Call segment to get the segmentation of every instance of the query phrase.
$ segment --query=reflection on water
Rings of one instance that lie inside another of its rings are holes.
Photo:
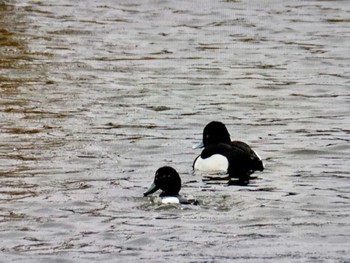
[[[15,71],[25,68],[20,63],[21,60],[25,59],[26,46],[25,42],[19,39],[14,32],[11,32],[11,23],[8,21],[13,21],[14,15],[13,13],[14,7],[1,2],[0,7],[1,16],[0,19],[0,54],[1,58],[0,62],[1,72],[1,94],[8,94],[14,92],[18,87],[23,80],[12,75]],[[0,96],[3,100],[4,95]]]
[[[74,262],[76,258],[85,261],[141,260],[174,259],[178,261],[209,262],[213,261],[276,262],[346,262],[350,251],[347,245],[350,235],[349,214],[350,208],[348,158],[350,150],[349,141],[349,16],[350,11],[344,1],[271,2],[262,4],[258,1],[167,1],[0,1],[0,249],[10,260],[32,262],[52,260]],[[248,142],[264,159],[267,169],[246,187],[208,183],[191,170],[192,162],[199,153],[191,149],[194,142],[200,140],[204,125],[215,119],[225,123],[234,139]],[[183,183],[181,193],[195,196],[202,205],[198,207],[160,207],[142,196],[157,167],[170,164],[180,172]]]
[[[38,160],[38,158],[28,152],[28,144],[35,144],[32,141],[25,145],[20,137],[31,134],[38,133],[39,129],[32,129],[26,125],[22,127],[18,126],[19,122],[18,117],[24,114],[25,109],[30,104],[30,100],[21,91],[22,87],[28,85],[28,79],[24,76],[30,68],[29,58],[27,48],[27,44],[16,30],[23,22],[23,17],[16,15],[15,6],[1,2],[0,7],[0,89],[1,132],[0,135],[1,140],[0,145],[0,154],[1,162],[0,166],[1,186],[1,199],[7,201],[29,197],[34,194],[35,185],[16,180],[3,178],[21,177],[25,176],[29,169],[27,163]]]
[[[43,81],[43,77],[45,73],[43,66],[36,62],[39,57],[42,58],[47,54],[32,51],[28,46],[28,41],[32,41],[33,36],[26,34],[26,27],[30,25],[29,21],[20,9],[14,5],[6,2],[1,2],[0,7],[0,100],[1,123],[0,144],[0,157],[2,161],[0,165],[1,186],[3,190],[1,192],[1,200],[15,200],[30,197],[36,194],[37,184],[22,180],[23,178],[32,177],[39,173],[43,169],[39,161],[47,159],[49,154],[44,152],[51,152],[54,148],[62,145],[62,141],[55,138],[48,133],[54,128],[47,124],[42,119],[52,114],[40,106],[44,94],[40,94],[40,86]]]

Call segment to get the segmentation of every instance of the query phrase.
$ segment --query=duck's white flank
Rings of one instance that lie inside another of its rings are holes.
[[[195,170],[204,171],[220,171],[227,172],[227,171],[229,164],[227,158],[224,156],[219,154],[215,154],[207,158],[203,159],[200,157],[199,156],[195,162],[194,167]]]
[[[178,204],[180,203],[179,198],[175,197],[164,197],[161,202],[164,204]]]

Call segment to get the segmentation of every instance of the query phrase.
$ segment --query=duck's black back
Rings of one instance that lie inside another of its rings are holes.
[[[207,146],[202,152],[201,157],[203,158],[207,158],[214,154],[220,154],[226,156],[229,162],[228,173],[230,177],[239,178],[239,180],[249,180],[249,176],[257,170],[261,171],[264,169],[262,161],[250,147],[250,146],[243,142],[239,141],[234,141],[228,144],[224,143],[212,144]]]

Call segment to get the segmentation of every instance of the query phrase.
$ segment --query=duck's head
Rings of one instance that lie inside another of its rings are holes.
[[[181,179],[179,175],[175,169],[169,166],[165,166],[160,168],[156,171],[154,181],[149,188],[144,194],[144,196],[147,196],[155,192],[160,189],[162,192],[160,195],[161,197],[166,196],[175,196],[179,195],[179,192],[181,188]]]
[[[194,146],[193,148],[200,148],[205,147],[211,144],[224,143],[229,143],[231,142],[230,135],[225,125],[221,122],[215,121],[213,121],[208,124],[205,127],[203,131],[203,135],[202,142],[199,144]]]

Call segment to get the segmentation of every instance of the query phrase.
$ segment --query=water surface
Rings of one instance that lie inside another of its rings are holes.
[[[349,171],[350,95],[349,86],[350,8],[346,1],[282,1],[175,1],[25,1],[0,1],[0,238],[1,261],[32,262],[133,262],[137,261],[160,262],[168,261],[191,262],[350,262],[350,216]],[[203,127],[211,120],[220,120],[227,125],[232,138],[248,142],[264,159],[266,169],[247,187],[230,186],[203,182],[200,174],[193,174],[191,165],[198,153],[190,147],[200,140]],[[201,201],[201,206],[176,208],[155,205],[141,195],[153,179],[154,172],[162,165],[172,165],[182,176],[184,194],[191,194]]]

